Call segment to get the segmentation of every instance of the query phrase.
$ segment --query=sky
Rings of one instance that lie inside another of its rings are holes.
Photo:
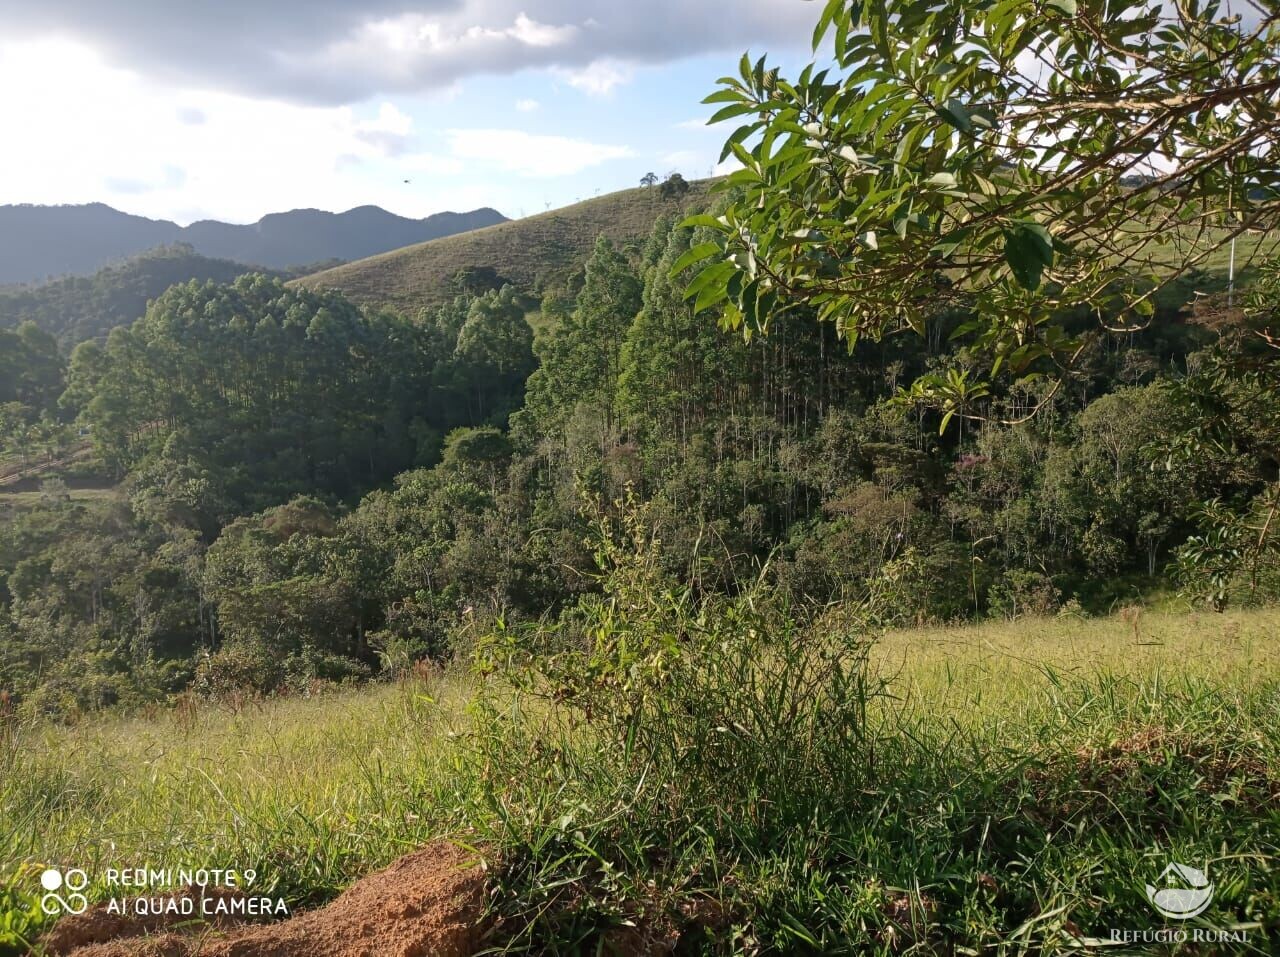
[[[204,218],[247,224],[270,212],[309,207],[339,211],[369,203],[411,217],[490,206],[516,218],[633,185],[648,171],[703,178],[715,167],[726,131],[704,126],[712,110],[699,102],[747,49],[788,65],[802,63],[819,4],[802,0],[137,0],[0,0],[0,203],[104,203],[132,213],[187,223]]]

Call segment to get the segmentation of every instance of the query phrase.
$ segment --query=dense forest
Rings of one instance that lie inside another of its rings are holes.
[[[53,334],[67,349],[86,339],[103,338],[115,327],[129,324],[144,312],[148,303],[175,283],[196,279],[227,283],[243,274],[262,269],[230,261],[200,256],[190,245],[176,244],[159,247],[115,265],[108,266],[87,277],[67,277],[37,284],[0,286],[0,328],[14,328],[28,321]]]
[[[1276,572],[1184,561],[1201,536],[1206,501],[1242,508],[1275,480],[1274,389],[1239,378],[1213,386],[1225,357],[1250,348],[1244,327],[1213,328],[1190,308],[1167,305],[1153,331],[1102,339],[1062,390],[1031,376],[974,404],[983,417],[940,431],[938,414],[903,397],[902,387],[924,374],[969,361],[952,336],[966,319],[962,310],[941,311],[923,334],[847,343],[800,311],[777,321],[765,337],[725,331],[690,305],[671,268],[701,237],[669,216],[658,220],[648,241],[621,249],[603,238],[573,284],[538,301],[511,287],[465,294],[411,318],[354,305],[337,292],[288,288],[267,275],[175,285],[135,322],[62,353],[52,335],[29,322],[4,335],[3,401],[12,455],[31,428],[76,428],[120,494],[85,501],[51,479],[31,507],[11,507],[0,529],[0,685],[34,711],[60,713],[149,699],[181,691],[272,690],[395,670],[423,657],[445,657],[486,621],[553,615],[594,585],[585,515],[631,496],[661,540],[668,572],[703,592],[732,592],[762,577],[800,602],[822,603],[876,593],[881,625],[1105,610],[1149,592],[1179,588],[1223,602],[1275,594]],[[1198,415],[1197,388],[1236,411],[1232,435],[1180,455]],[[1037,416],[1009,426],[1036,402],[1048,400]]]

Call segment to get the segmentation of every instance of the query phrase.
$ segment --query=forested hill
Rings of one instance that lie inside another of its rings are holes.
[[[175,223],[130,215],[99,203],[62,206],[0,205],[0,283],[35,282],[54,276],[88,275],[110,263],[160,245],[186,241],[201,255],[272,268],[285,268],[324,261],[358,259],[406,245],[504,222],[506,217],[489,207],[461,213],[443,212],[418,220],[401,217],[370,205],[339,213],[308,209],[268,215],[255,224],[239,225],[204,220],[182,228]]]
[[[194,280],[225,283],[255,268],[240,263],[198,255],[190,245],[181,244],[157,248],[101,270],[89,277],[68,277],[37,285],[0,287],[0,329],[31,321],[69,347],[81,341],[105,337],[115,326],[127,325],[142,316],[148,303],[174,284]]]
[[[589,257],[599,236],[622,246],[648,238],[658,217],[686,212],[705,203],[711,180],[686,181],[678,177],[653,187],[623,190],[529,217],[396,250],[304,277],[297,282],[311,288],[336,288],[357,302],[386,305],[411,312],[449,302],[460,288],[455,279],[461,273],[475,277],[480,288],[498,288],[505,283],[534,292],[570,285]]]

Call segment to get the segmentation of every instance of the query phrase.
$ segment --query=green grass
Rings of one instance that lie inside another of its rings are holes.
[[[826,661],[814,650],[792,668],[789,648],[820,649],[822,636],[839,632],[835,616],[799,630],[743,617],[727,605],[718,618],[673,618],[717,637],[706,666],[663,665],[661,695],[639,698],[609,681],[597,686],[643,712],[631,742],[619,747],[612,718],[582,723],[561,706],[483,685],[470,673],[233,707],[197,703],[127,718],[86,719],[74,726],[15,726],[0,741],[0,905],[30,905],[38,865],[252,867],[295,907],[326,900],[357,877],[434,838],[449,836],[495,849],[496,913],[516,946],[572,953],[627,934],[681,941],[687,952],[962,953],[1063,952],[1079,948],[1072,935],[1164,926],[1141,890],[1169,858],[1206,867],[1220,889],[1200,925],[1247,927],[1253,947],[1220,952],[1273,952],[1280,923],[1280,610],[1043,620],[890,633],[871,649],[868,673],[887,682],[879,695],[827,680],[795,683]],[[634,620],[615,604],[610,628],[644,646]],[[642,684],[646,664],[629,671]]]
[[[1053,690],[1065,684],[1096,681],[1101,677],[1137,684],[1146,681],[1195,682],[1240,693],[1247,688],[1280,680],[1280,611],[1236,611],[1225,613],[1154,613],[1129,609],[1110,618],[1082,619],[1074,616],[893,632],[876,644],[874,659],[879,672],[889,680],[894,694],[910,702],[912,710],[948,716],[948,720],[979,723],[1053,705]]]
[[[710,181],[694,181],[687,196],[678,202],[660,200],[657,190],[631,189],[612,193],[541,214],[411,246],[330,269],[296,280],[304,286],[339,289],[358,302],[391,306],[411,313],[448,300],[454,295],[449,281],[464,266],[491,266],[523,290],[558,286],[587,261],[597,238],[603,234],[618,244],[645,240],[659,216],[681,215],[704,200]]]
[[[24,727],[7,746],[0,736],[0,905],[6,880],[50,864],[81,867],[94,876],[111,866],[255,868],[269,887],[299,906],[329,898],[360,875],[454,828],[459,757],[449,736],[462,720],[465,683],[411,683],[233,706],[191,702],[138,717],[85,721],[69,727]]]
[[[41,504],[45,493],[37,489],[17,492],[7,491],[0,489],[0,518],[8,511],[28,510]],[[70,488],[67,492],[70,501],[76,503],[99,503],[122,498],[123,494],[116,485],[98,488]]]

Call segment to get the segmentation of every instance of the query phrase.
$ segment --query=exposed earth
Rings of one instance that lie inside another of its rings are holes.
[[[224,916],[193,922],[191,918],[135,917],[110,914],[103,903],[83,914],[62,919],[44,940],[44,953],[54,957],[239,957],[466,957],[481,948],[484,936],[485,878],[483,868],[474,855],[452,845],[439,842],[401,858],[386,869],[360,879],[329,905],[275,923],[255,924]],[[223,888],[189,888],[172,896],[216,903],[242,897],[244,893]],[[204,913],[235,909],[201,905]]]

